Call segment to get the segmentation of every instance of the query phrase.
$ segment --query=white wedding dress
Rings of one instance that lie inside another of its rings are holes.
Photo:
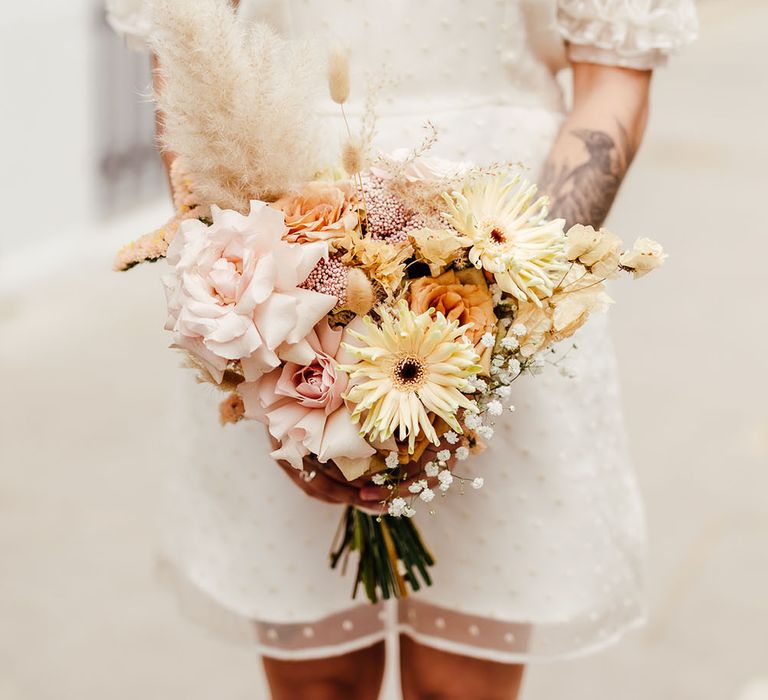
[[[248,421],[222,428],[218,425],[219,394],[180,371],[181,388],[174,432],[178,442],[178,459],[174,466],[164,555],[189,608],[223,630],[244,631],[265,655],[290,659],[322,657],[361,648],[398,630],[436,648],[505,663],[571,656],[602,648],[644,619],[643,586],[644,526],[642,509],[625,442],[613,355],[603,318],[595,318],[577,337],[579,347],[570,365],[577,378],[562,377],[556,369],[514,383],[516,414],[507,414],[485,452],[465,463],[468,476],[484,476],[485,488],[462,495],[457,489],[439,501],[435,517],[423,512],[417,517],[425,539],[435,554],[434,586],[399,602],[377,606],[349,599],[353,581],[328,568],[328,553],[342,510],[306,497],[270,460],[263,427]],[[566,63],[566,48],[574,60],[653,69],[696,34],[694,0],[249,0],[241,1],[242,21],[265,19],[287,36],[318,39],[334,37],[350,46],[357,98],[364,97],[364,73],[385,75],[396,87],[383,93],[379,106],[378,145],[385,149],[416,145],[427,117],[440,129],[435,155],[478,162],[524,161],[536,175],[563,119],[564,100],[554,74]],[[138,44],[152,32],[149,14],[141,0],[115,0],[109,4],[112,26]]]

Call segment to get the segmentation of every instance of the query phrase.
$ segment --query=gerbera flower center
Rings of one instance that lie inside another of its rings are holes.
[[[489,242],[497,245],[501,245],[508,242],[508,237],[504,226],[495,218],[489,218],[482,221],[481,230],[483,231]]]
[[[490,238],[494,243],[501,244],[506,242],[506,236],[503,230],[497,226],[493,226],[489,234]]]
[[[426,377],[426,366],[422,358],[414,355],[403,355],[397,359],[393,366],[392,375],[392,379],[397,388],[408,391],[414,391],[424,384]]]

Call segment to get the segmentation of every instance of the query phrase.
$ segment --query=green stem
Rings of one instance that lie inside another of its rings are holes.
[[[330,554],[330,568],[336,568],[340,561],[345,562],[352,551],[358,553],[358,563],[353,592],[354,599],[361,584],[369,600],[375,603],[381,598],[401,597],[408,594],[408,590],[417,591],[424,585],[431,585],[432,581],[428,569],[435,564],[434,559],[425,545],[412,519],[394,517],[386,515],[380,517],[371,515],[350,506],[345,511]],[[398,570],[398,562],[402,562],[405,572],[402,577]]]

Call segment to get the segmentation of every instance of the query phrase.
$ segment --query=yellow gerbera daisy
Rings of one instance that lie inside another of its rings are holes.
[[[467,182],[461,191],[443,195],[448,206],[447,220],[458,232],[471,240],[469,257],[472,264],[493,274],[500,288],[520,300],[528,299],[539,306],[541,299],[551,296],[556,285],[566,271],[568,263],[564,253],[564,219],[546,220],[547,197],[535,198],[537,187],[519,179],[519,175],[490,174]]]
[[[359,433],[373,441],[389,439],[397,430],[397,438],[403,442],[407,437],[409,453],[413,453],[417,436],[422,432],[434,444],[440,443],[429,416],[430,412],[440,417],[457,432],[462,432],[456,415],[459,408],[477,410],[463,392],[470,388],[468,378],[481,370],[477,353],[463,334],[468,328],[447,320],[443,315],[432,310],[419,314],[412,312],[404,300],[393,309],[384,309],[380,312],[382,319],[380,327],[368,315],[363,319],[364,327],[360,333],[348,328],[347,332],[361,344],[344,343],[344,347],[358,360],[355,364],[343,365],[342,369],[350,374],[352,386],[345,397],[354,407],[351,418],[357,423],[363,418]]]

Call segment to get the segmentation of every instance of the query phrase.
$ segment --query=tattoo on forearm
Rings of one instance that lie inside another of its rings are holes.
[[[541,183],[542,190],[551,197],[550,215],[556,218],[565,218],[568,226],[578,223],[598,227],[603,224],[613,203],[623,179],[634,157],[636,149],[632,144],[625,128],[618,122],[619,143],[605,131],[582,129],[571,130],[570,134],[583,142],[587,152],[587,159],[574,167],[566,161],[559,163],[548,160],[544,167]]]

